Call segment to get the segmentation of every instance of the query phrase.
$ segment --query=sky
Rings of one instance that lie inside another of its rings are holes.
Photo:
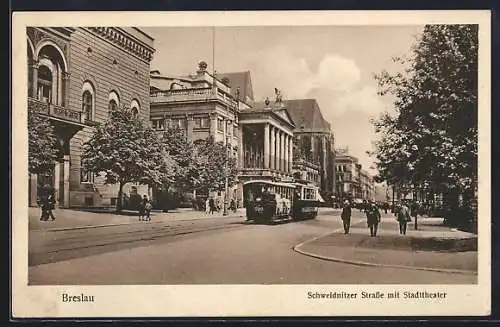
[[[377,84],[372,74],[386,70],[393,71],[401,69],[393,63],[392,57],[410,54],[410,48],[424,27],[416,26],[271,26],[225,27],[150,27],[141,29],[154,38],[155,53],[151,65],[151,70],[159,70],[162,75],[187,75],[197,70],[197,63],[202,60],[208,62],[208,70],[224,73],[250,70],[255,101],[263,101],[267,97],[273,100],[275,87],[280,89],[284,99],[316,98],[324,118],[330,122],[337,148],[348,147],[349,153],[357,157],[365,170],[374,175],[373,161],[366,152],[373,150],[374,130],[369,118],[377,118],[382,112],[392,109],[392,100],[377,95]]]

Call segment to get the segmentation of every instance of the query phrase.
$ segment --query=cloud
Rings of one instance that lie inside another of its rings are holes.
[[[317,74],[314,76],[318,88],[322,88],[335,91],[346,91],[353,87],[360,81],[361,73],[354,60],[337,55],[327,55],[322,60],[319,65]]]
[[[337,146],[348,146],[350,153],[358,158],[365,169],[370,171],[372,160],[365,152],[372,149],[372,141],[375,137],[374,129],[369,121],[371,117],[376,117],[385,110],[385,104],[377,93],[376,86],[362,82],[362,72],[354,60],[334,53],[327,54],[320,59],[316,70],[311,69],[311,65],[303,58],[294,54],[290,49],[278,45],[250,54],[241,59],[252,73],[254,92],[257,101],[262,101],[266,97],[273,98],[275,86],[280,89],[285,99],[304,98],[316,98],[325,119],[331,123],[332,129],[336,137]]]

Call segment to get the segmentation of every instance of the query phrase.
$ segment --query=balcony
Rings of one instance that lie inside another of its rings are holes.
[[[238,108],[238,104],[232,97],[228,95],[219,88],[214,89],[209,87],[210,88],[183,89],[179,89],[164,91],[160,91],[152,92],[150,96],[151,103],[179,102],[196,101],[204,101],[217,100],[221,101],[230,107],[234,108]]]
[[[36,99],[28,97],[28,107],[32,108],[36,111],[40,113],[63,121],[76,123],[83,124],[84,122],[83,116],[81,112],[63,107],[58,105],[53,104]]]
[[[280,171],[278,170],[266,168],[250,168],[247,167],[239,169],[239,177],[266,178],[271,178],[275,179],[276,178],[280,180],[292,180],[293,176],[291,172]]]

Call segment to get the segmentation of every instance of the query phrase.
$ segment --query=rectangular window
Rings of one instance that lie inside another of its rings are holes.
[[[186,129],[186,120],[182,118],[181,118],[174,120],[175,125],[179,127],[181,129]]]
[[[208,118],[202,117],[195,119],[195,128],[208,128],[209,126],[209,122]]]
[[[155,119],[153,120],[152,121],[152,128],[156,130],[163,130],[165,125],[163,119]]]
[[[92,173],[88,171],[83,168],[81,168],[80,171],[80,182],[83,183],[92,183],[93,181],[93,175]]]
[[[222,119],[218,119],[217,123],[217,127],[218,131],[219,131],[223,132],[224,130],[224,120]]]

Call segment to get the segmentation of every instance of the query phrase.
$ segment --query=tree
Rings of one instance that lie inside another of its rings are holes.
[[[154,130],[147,126],[139,119],[134,117],[130,110],[124,109],[110,111],[110,118],[104,124],[97,126],[93,135],[83,146],[82,165],[85,169],[96,174],[105,173],[105,184],[119,184],[117,211],[121,211],[122,207],[123,187],[126,183],[137,182],[152,185],[159,185],[164,182],[172,179],[173,169],[173,162],[165,152],[161,143]]]
[[[400,63],[404,69],[396,74],[391,74],[385,71],[375,76],[380,88],[380,94],[393,96],[395,114],[384,113],[374,124],[379,137],[375,144],[377,164],[381,178],[392,184],[413,185],[430,184],[436,193],[441,192],[470,195],[477,183],[477,95],[478,25],[426,25],[422,34],[412,48],[410,56],[406,58],[394,58],[395,62]]]
[[[194,149],[194,145],[188,141],[184,130],[177,126],[169,126],[164,132],[161,140],[164,148],[165,154],[173,160],[173,178],[167,187],[173,185],[182,191],[192,190],[195,189],[200,182],[201,175]]]
[[[225,189],[226,167],[227,162],[227,168],[228,186],[230,187],[236,184],[237,180],[237,162],[236,157],[231,155],[231,150],[222,142],[215,142],[213,137],[211,136],[206,139],[195,141],[196,158],[197,164],[200,168],[200,176],[198,185],[198,189],[206,191],[221,191]]]
[[[29,145],[28,156],[28,168],[30,173],[43,173],[50,172],[58,155],[59,148],[58,144],[58,140],[55,135],[54,128],[50,123],[48,119],[40,115],[35,108],[28,107],[28,141]]]

